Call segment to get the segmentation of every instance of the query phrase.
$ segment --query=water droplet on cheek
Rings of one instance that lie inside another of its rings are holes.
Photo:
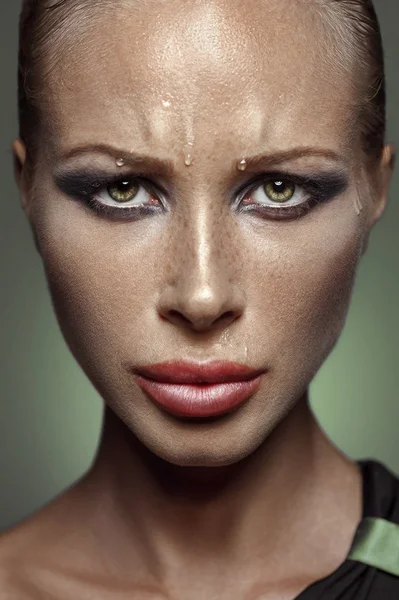
[[[359,197],[357,196],[356,195],[354,202],[355,211],[358,216],[360,215],[360,214],[363,210],[363,206]]]
[[[119,157],[116,161],[116,165],[119,167],[120,167],[124,166],[125,162],[124,159],[120,158]]]
[[[246,159],[242,158],[237,164],[237,169],[241,171],[245,171],[247,167],[247,163]]]

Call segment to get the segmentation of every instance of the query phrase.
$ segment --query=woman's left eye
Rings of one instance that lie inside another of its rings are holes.
[[[275,207],[284,209],[285,206],[298,206],[309,200],[309,195],[304,188],[300,186],[288,179],[275,179],[264,180],[262,184],[253,189],[245,195],[241,203],[243,207],[256,204],[262,206],[273,208]]]

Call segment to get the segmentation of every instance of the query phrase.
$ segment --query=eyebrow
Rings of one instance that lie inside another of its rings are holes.
[[[174,164],[172,160],[168,159],[162,159],[129,151],[119,149],[113,146],[105,144],[89,144],[77,146],[61,154],[61,159],[65,160],[93,153],[98,153],[107,155],[115,160],[120,159],[124,160],[124,165],[134,167],[144,167],[150,171],[157,172],[168,175],[172,174],[174,170]],[[336,163],[345,168],[348,162],[345,157],[330,149],[306,146],[307,147],[297,147],[289,150],[263,153],[247,157],[240,157],[246,161],[246,170],[268,169],[285,162],[296,160],[304,157],[323,158]],[[236,159],[233,168],[236,169],[237,163],[240,159]]]
[[[251,169],[268,168],[290,161],[305,157],[324,158],[339,164],[343,167],[347,167],[347,159],[333,150],[306,146],[308,147],[299,147],[284,151],[272,152],[264,154],[259,154],[248,157],[243,157],[246,162],[246,169]]]
[[[149,170],[161,173],[170,174],[174,171],[173,161],[160,159],[155,157],[139,154],[132,151],[121,150],[110,145],[104,144],[89,144],[77,146],[65,152],[61,153],[60,157],[62,161],[81,156],[94,153],[107,155],[115,160],[122,159],[125,166],[138,167],[144,167]]]

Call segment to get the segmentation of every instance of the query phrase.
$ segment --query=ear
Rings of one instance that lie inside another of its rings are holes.
[[[14,165],[14,177],[19,190],[21,203],[23,209],[28,218],[32,230],[35,246],[40,255],[39,246],[35,228],[33,222],[32,197],[32,187],[31,174],[28,168],[27,153],[25,144],[20,139],[16,139],[12,145],[12,149]]]
[[[20,197],[23,210],[27,213],[29,212],[28,183],[26,171],[27,169],[27,157],[26,146],[20,139],[16,139],[12,144],[12,148],[14,164],[14,177],[20,193]]]
[[[374,188],[373,202],[369,212],[368,225],[367,229],[368,229],[363,248],[362,255],[366,252],[368,246],[369,236],[374,225],[380,220],[386,209],[388,201],[389,189],[390,184],[395,165],[396,155],[396,150],[393,144],[388,144],[384,146],[380,161],[376,168],[376,184]]]
[[[389,144],[384,147],[381,157],[380,163],[377,169],[377,174],[378,186],[376,191],[377,193],[373,204],[373,208],[370,215],[371,220],[370,223],[371,228],[382,216],[386,208],[388,200],[389,187],[391,180],[395,164],[396,152],[395,147],[391,144]]]

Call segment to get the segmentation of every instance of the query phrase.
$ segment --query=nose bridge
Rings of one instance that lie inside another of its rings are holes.
[[[185,219],[184,225],[179,234],[182,244],[182,250],[179,260],[179,268],[183,282],[191,287],[197,294],[212,295],[220,293],[222,288],[231,278],[233,274],[233,265],[230,259],[232,253],[227,249],[232,237],[229,231],[232,225],[225,209],[208,202],[198,204]]]
[[[172,274],[161,303],[163,314],[178,315],[192,326],[199,329],[208,327],[223,317],[229,321],[235,319],[243,310],[244,296],[237,280],[238,266],[234,261],[238,250],[233,248],[234,240],[232,229],[234,225],[228,209],[208,198],[206,202],[199,201],[182,211],[174,228],[175,241],[173,254],[169,258],[173,263],[170,270]]]

